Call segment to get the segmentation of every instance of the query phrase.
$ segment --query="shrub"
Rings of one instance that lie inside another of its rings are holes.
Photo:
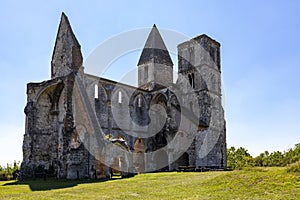
[[[20,162],[13,161],[15,162],[12,164],[7,164],[6,167],[2,166],[0,166],[0,180],[7,180],[16,179],[18,175],[20,168]]]
[[[14,177],[8,173],[9,172],[1,171],[0,174],[0,181],[5,181],[10,180]]]
[[[227,165],[229,169],[241,169],[245,167],[250,167],[254,166],[254,161],[252,157],[245,148],[239,147],[241,148],[236,149],[233,147],[231,147],[231,148],[227,150]]]
[[[287,172],[292,173],[300,173],[300,161],[297,162],[289,165],[288,164],[287,171]]]

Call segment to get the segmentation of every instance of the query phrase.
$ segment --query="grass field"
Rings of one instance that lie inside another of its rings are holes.
[[[300,199],[300,174],[286,172],[285,168],[251,168],[238,171],[214,172],[186,172],[152,173],[136,175],[136,177],[121,179],[90,181],[86,180],[76,181],[65,180],[61,181],[51,180],[37,180],[25,182],[7,181],[0,182],[0,199],[153,199],[249,199]]]

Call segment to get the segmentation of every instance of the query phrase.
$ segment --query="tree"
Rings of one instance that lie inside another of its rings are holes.
[[[286,153],[285,151],[283,155],[284,157],[284,163],[285,165],[294,163],[298,161],[300,161],[300,143],[297,144],[296,143],[293,149],[289,149]]]
[[[264,164],[265,155],[266,154],[262,153],[260,155],[254,158],[254,165],[257,166],[261,167],[265,165]]]
[[[279,151],[275,151],[277,152],[272,152],[269,156],[269,165],[267,166],[282,166],[286,165],[284,163],[284,158],[283,154]]]
[[[233,147],[231,147],[231,148],[227,150],[227,164],[229,168],[234,169],[240,169],[244,167],[249,167],[254,166],[254,161],[252,157],[245,148],[241,147],[240,146],[237,150]]]

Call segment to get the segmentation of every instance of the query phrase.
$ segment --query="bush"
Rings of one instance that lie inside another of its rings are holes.
[[[19,173],[20,167],[20,162],[13,161],[15,162],[12,164],[7,164],[7,166],[5,167],[0,166],[0,180],[7,180],[16,179]]]
[[[0,181],[5,181],[13,179],[13,176],[8,173],[9,172],[1,171],[0,174]]]
[[[287,172],[292,173],[300,173],[300,161],[297,162],[292,164],[291,164],[287,166]]]
[[[300,143],[297,143],[294,148],[289,149],[288,151],[283,153],[279,151],[277,151],[270,153],[266,151],[262,153],[258,156],[254,158],[251,156],[245,148],[241,147],[237,149],[234,147],[227,149],[227,165],[229,169],[241,169],[245,167],[254,167],[252,166],[261,167],[282,167],[290,165],[291,166],[291,170],[293,170],[297,171],[297,167],[300,164],[292,165],[291,164],[300,162]]]
[[[237,149],[236,149],[233,147],[231,147],[231,148],[227,150],[227,166],[231,169],[241,169],[245,167],[250,167],[254,166],[254,161],[252,157],[248,152],[249,151],[241,147]]]

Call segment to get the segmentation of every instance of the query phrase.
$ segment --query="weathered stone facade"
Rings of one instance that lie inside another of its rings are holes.
[[[46,169],[52,169],[57,178],[100,178],[109,175],[109,166],[119,165],[121,171],[140,172],[154,171],[152,169],[169,171],[176,170],[181,166],[192,166],[198,169],[205,167],[222,169],[226,167],[226,132],[223,108],[221,102],[222,94],[221,89],[220,44],[206,35],[201,35],[191,40],[178,45],[178,78],[176,84],[173,83],[173,63],[161,36],[154,24],[141,55],[138,65],[138,88],[85,73],[82,64],[82,56],[79,44],[73,32],[66,16],[62,13],[51,64],[51,79],[40,83],[27,83],[27,104],[25,108],[26,120],[26,126],[23,145],[23,160],[20,172],[26,177],[31,177],[39,167]],[[112,150],[109,144],[114,143],[115,139],[109,142],[105,139],[108,135],[125,144],[128,154]],[[189,142],[173,139],[178,136],[191,141],[187,149],[182,152],[184,144]],[[185,119],[189,122],[181,125]],[[154,105],[159,105],[157,110]],[[156,154],[148,154],[156,151]],[[161,127],[158,131],[156,126]]]

